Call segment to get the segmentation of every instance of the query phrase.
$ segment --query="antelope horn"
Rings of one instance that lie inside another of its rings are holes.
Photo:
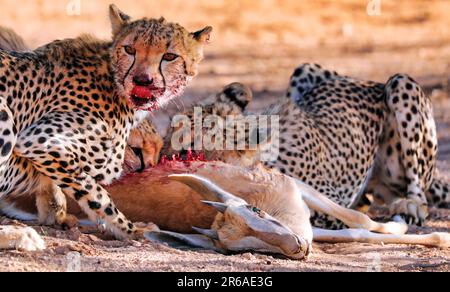
[[[169,179],[183,183],[191,188],[199,194],[203,196],[207,199],[211,201],[218,201],[227,204],[233,203],[241,205],[247,203],[243,200],[224,190],[218,186],[207,179],[196,175],[186,174],[182,174],[178,175],[170,175]]]
[[[209,206],[213,207],[218,211],[221,213],[225,213],[225,212],[228,207],[226,204],[217,202],[207,201],[200,201],[203,203]]]
[[[203,229],[195,227],[192,227],[193,230],[198,233],[206,236],[214,240],[219,240],[218,232],[216,230],[210,229]]]
[[[181,234],[173,232],[163,231],[157,232],[148,232],[144,233],[145,238],[152,242],[161,243],[167,243],[170,247],[177,248],[188,246],[207,249],[216,251],[221,253],[225,253],[225,250],[222,249],[215,246],[213,241],[209,238],[207,236],[195,234]]]

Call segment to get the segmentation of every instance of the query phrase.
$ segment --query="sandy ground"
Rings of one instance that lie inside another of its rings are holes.
[[[0,253],[0,271],[160,271],[195,272],[209,271],[232,272],[244,271],[265,272],[333,271],[450,271],[450,251],[441,249],[418,246],[359,244],[358,243],[330,244],[314,244],[313,252],[307,261],[297,261],[287,260],[265,255],[247,253],[227,256],[208,251],[192,250],[176,250],[163,245],[157,245],[146,242],[133,241],[125,242],[115,241],[106,239],[99,235],[95,235],[91,229],[82,229],[85,234],[76,229],[64,231],[46,227],[34,227],[38,232],[44,235],[48,247],[46,251],[37,253],[27,253],[16,251],[9,251]],[[433,219],[428,222],[426,227],[420,228],[414,228],[413,232],[428,233],[432,231],[449,231],[450,210],[432,210]],[[2,223],[14,223],[7,220]]]
[[[384,82],[396,72],[408,72],[424,86],[434,103],[440,142],[439,167],[443,174],[450,177],[450,105],[449,100],[450,64],[449,1],[422,1],[418,0],[398,1],[383,0],[381,16],[367,17],[364,1],[349,0],[335,1],[277,1],[273,0],[255,1],[189,1],[188,7],[179,13],[183,0],[163,1],[113,1],[134,15],[165,16],[195,29],[209,23],[216,27],[216,36],[207,53],[200,75],[182,98],[177,100],[169,109],[156,113],[154,117],[162,127],[172,113],[234,81],[245,82],[255,91],[254,109],[264,108],[283,94],[295,65],[304,62],[315,62],[352,76]],[[299,262],[252,254],[226,256],[204,251],[183,251],[144,242],[121,242],[108,240],[91,230],[82,230],[88,234],[83,234],[77,229],[66,231],[45,227],[33,226],[47,241],[48,249],[40,253],[26,253],[15,251],[0,252],[0,271],[64,271],[68,270],[97,271],[379,271],[450,271],[450,251],[416,246],[356,244],[315,244],[312,256],[306,261]],[[106,38],[109,33],[104,11],[109,0],[81,1],[81,16],[67,16],[64,1],[38,0],[34,1],[0,0],[2,24],[14,27],[34,46],[56,38],[76,35],[80,32],[91,32]],[[412,232],[428,233],[434,231],[450,232],[450,211],[433,209],[431,218],[425,227],[413,229]],[[0,219],[1,224],[14,223],[7,219]],[[17,2],[23,2],[19,11]]]

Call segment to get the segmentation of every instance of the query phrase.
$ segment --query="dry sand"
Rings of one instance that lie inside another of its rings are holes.
[[[315,62],[352,76],[379,81],[384,81],[397,72],[408,72],[423,85],[433,99],[440,140],[439,169],[450,178],[450,119],[449,115],[450,39],[449,1],[383,0],[382,16],[367,17],[364,1],[351,0],[335,1],[264,0],[194,1],[177,1],[114,1],[133,15],[165,16],[169,19],[179,21],[192,29],[208,24],[214,24],[216,36],[207,53],[200,75],[186,94],[169,109],[155,114],[155,118],[162,126],[176,108],[187,106],[194,100],[204,97],[230,82],[237,81],[245,82],[255,90],[256,99],[254,109],[265,107],[283,94],[295,65],[304,62]],[[120,242],[107,240],[90,230],[86,235],[77,230],[65,231],[44,227],[35,227],[45,239],[49,248],[44,252],[31,254],[15,251],[0,252],[0,271],[65,271],[76,263],[73,258],[81,254],[81,271],[364,271],[371,270],[394,271],[450,271],[450,251],[416,246],[356,244],[315,244],[312,256],[306,261],[293,261],[274,258],[270,256],[248,254],[225,256],[210,252],[182,251],[143,242]],[[16,28],[34,47],[53,39],[76,35],[80,32],[89,32],[108,38],[109,30],[105,14],[108,0],[82,1],[81,16],[67,16],[64,11],[67,1],[35,0],[1,0],[2,24]],[[450,232],[450,211],[434,209],[426,227],[411,231],[424,233],[435,231]],[[12,223],[6,219],[2,223]]]

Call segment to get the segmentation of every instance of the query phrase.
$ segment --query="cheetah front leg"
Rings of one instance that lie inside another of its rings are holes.
[[[94,158],[90,157],[89,153],[96,154],[90,149],[85,137],[91,136],[88,130],[79,131],[71,124],[74,128],[67,127],[59,121],[75,120],[75,113],[54,113],[47,116],[19,134],[14,154],[28,159],[39,172],[52,180],[67,196],[76,200],[81,208],[92,221],[97,223],[113,234],[117,239],[122,239],[136,235],[137,229],[115,206],[111,199],[109,194],[94,177],[96,173],[104,171],[106,167],[101,168],[95,165]],[[99,141],[103,140],[97,135]]]
[[[393,125],[387,125],[394,129],[387,133],[388,139],[381,148],[387,160],[384,164],[388,170],[384,183],[390,185],[398,194],[404,184],[406,192],[406,198],[397,198],[390,204],[391,214],[396,215],[402,215],[409,224],[423,224],[428,215],[426,191],[432,183],[436,160],[437,146],[436,126],[433,117],[430,100],[415,81],[408,76],[399,74],[391,78],[386,85],[386,102],[393,117]],[[388,162],[393,157],[399,161]],[[391,166],[397,168],[389,170]]]
[[[59,187],[55,185],[51,179],[44,175],[39,175],[39,184],[36,190],[36,205],[38,213],[38,219],[39,223],[47,226],[58,225],[64,228],[71,228],[77,225],[78,221],[76,217],[67,213],[67,203],[65,195]]]
[[[5,164],[11,156],[14,145],[15,147],[17,136],[16,138],[16,133],[13,116],[7,104],[6,100],[0,95],[0,175],[3,175]]]

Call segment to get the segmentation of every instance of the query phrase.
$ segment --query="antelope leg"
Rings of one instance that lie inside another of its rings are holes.
[[[413,235],[407,234],[399,235],[374,233],[367,230],[361,229],[328,230],[317,228],[313,228],[313,240],[317,242],[338,243],[346,243],[353,242],[377,244],[408,244],[421,245],[433,247],[446,248],[450,248],[450,233],[435,233],[424,235]]]
[[[16,249],[24,251],[37,251],[45,249],[45,244],[42,238],[38,234],[35,230],[29,227],[4,226],[0,226],[0,249]]]
[[[303,199],[310,209],[332,216],[340,220],[350,228],[362,229],[385,234],[405,234],[409,227],[404,223],[397,222],[379,223],[374,221],[368,216],[360,212],[343,207],[332,201],[313,188],[297,180],[296,180],[298,188],[303,198]]]

